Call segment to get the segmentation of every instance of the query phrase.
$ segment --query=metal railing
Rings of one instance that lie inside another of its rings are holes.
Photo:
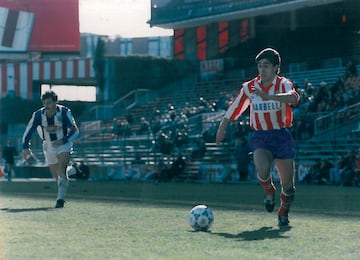
[[[148,102],[156,99],[158,95],[156,91],[152,91],[147,89],[137,89],[130,92],[115,102],[114,101],[112,111],[113,116],[117,116],[121,115],[126,111],[132,108],[138,104],[142,105],[148,103]]]
[[[360,118],[360,102],[352,105],[319,117],[315,119],[314,128],[314,132],[315,136],[320,136],[326,134],[333,133],[335,130],[338,136],[344,131],[348,131],[354,127],[356,127],[359,122]]]

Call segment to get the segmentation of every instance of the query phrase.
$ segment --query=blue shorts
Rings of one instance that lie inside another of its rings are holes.
[[[294,158],[295,154],[295,142],[290,132],[287,128],[282,128],[284,129],[276,130],[254,131],[252,134],[250,141],[250,148],[254,151],[258,149],[264,149],[270,151],[273,155],[275,159],[290,159]]]

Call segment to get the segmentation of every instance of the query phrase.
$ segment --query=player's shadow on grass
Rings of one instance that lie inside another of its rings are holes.
[[[221,236],[225,238],[234,239],[234,240],[243,241],[265,240],[266,239],[279,239],[288,238],[288,236],[284,234],[291,229],[291,226],[283,226],[285,227],[281,227],[274,229],[272,228],[274,227],[262,227],[257,230],[249,231],[244,231],[240,233],[236,234],[224,233],[209,232],[209,234]]]
[[[41,211],[47,211],[55,209],[54,207],[39,207],[37,208],[1,208],[0,210],[3,211],[10,213],[19,213],[24,212]]]

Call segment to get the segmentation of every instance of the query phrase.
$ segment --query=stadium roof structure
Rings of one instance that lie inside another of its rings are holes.
[[[169,29],[177,29],[197,26],[214,22],[219,22],[254,17],[262,15],[268,15],[276,13],[291,11],[304,8],[331,4],[333,3],[346,1],[344,0],[274,0],[270,1],[266,0],[223,0],[215,1],[207,0],[206,3],[198,3],[201,1],[169,0],[151,0],[151,18],[148,22],[150,26],[154,26]]]

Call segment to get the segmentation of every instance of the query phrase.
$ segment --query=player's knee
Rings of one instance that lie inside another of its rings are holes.
[[[256,167],[257,175],[260,181],[261,180],[265,181],[270,178],[270,168],[266,167]]]

